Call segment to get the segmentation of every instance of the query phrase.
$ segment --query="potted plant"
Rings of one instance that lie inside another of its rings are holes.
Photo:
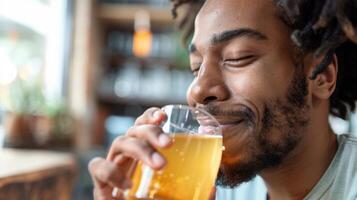
[[[29,84],[19,79],[12,85],[9,94],[8,107],[4,118],[5,138],[5,145],[8,146],[22,148],[34,148],[43,147],[45,148],[51,146],[51,143],[55,143],[59,140],[66,140],[68,145],[73,129],[73,120],[68,110],[61,101],[55,102],[50,102],[46,100],[39,83]]]
[[[19,79],[9,86],[7,103],[6,112],[4,117],[5,139],[5,145],[13,147],[31,147],[35,145],[34,137],[33,133],[34,127],[34,123],[35,116],[39,111],[41,103],[43,106],[44,99],[42,93],[39,88],[38,84],[26,84],[20,79]]]

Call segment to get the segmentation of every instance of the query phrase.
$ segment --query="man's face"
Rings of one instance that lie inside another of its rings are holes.
[[[279,165],[301,140],[309,120],[308,90],[307,82],[302,62],[297,59],[295,49],[290,39],[290,32],[279,17],[273,0],[207,0],[196,19],[195,31],[190,48],[190,54],[191,68],[194,72],[195,78],[190,87],[187,94],[188,102],[191,106],[203,107],[215,116],[221,124],[223,129],[223,140],[225,148],[218,177],[218,184],[233,187],[244,181],[248,181],[258,173],[265,169]]]

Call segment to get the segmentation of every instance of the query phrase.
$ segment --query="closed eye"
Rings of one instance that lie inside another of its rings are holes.
[[[201,63],[194,63],[193,65],[192,63],[191,70],[192,74],[196,77],[197,76],[200,69]]]
[[[230,59],[226,59],[224,60],[224,64],[235,66],[242,67],[252,63],[252,62],[256,60],[256,56],[252,55],[247,55],[249,56],[239,57],[241,58]]]

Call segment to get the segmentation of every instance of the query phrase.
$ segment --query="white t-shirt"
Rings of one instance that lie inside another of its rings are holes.
[[[304,199],[305,200],[357,200],[357,137],[352,135],[346,134],[342,135],[338,135],[338,149],[330,165],[324,175]],[[249,182],[245,183],[234,189],[217,188],[216,200],[266,200],[267,194],[266,188],[262,179],[259,176]]]

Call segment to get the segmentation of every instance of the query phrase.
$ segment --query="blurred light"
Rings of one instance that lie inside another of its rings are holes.
[[[41,59],[37,58],[32,58],[23,66],[18,70],[18,74],[20,79],[27,81],[32,81],[37,79],[41,72],[42,67],[42,63]]]
[[[105,121],[105,128],[108,135],[107,136],[107,143],[110,144],[111,144],[114,139],[120,135],[124,135],[129,128],[134,124],[135,119],[131,117],[125,116],[109,116]]]
[[[0,59],[0,84],[8,84],[18,78],[27,82],[37,81],[43,85],[46,100],[56,100],[62,97],[64,83],[63,83],[65,68],[65,64],[67,61],[67,52],[65,52],[67,41],[67,35],[69,38],[69,33],[66,26],[71,21],[68,8],[70,8],[71,0],[0,0],[0,19],[7,23],[5,29],[11,28],[17,28],[14,30],[10,30],[7,34],[5,40],[7,51],[15,49],[14,53],[9,53],[11,59],[17,68],[12,67],[7,63]],[[4,72],[5,65],[8,72]]]
[[[49,12],[46,5],[36,1],[20,0],[0,0],[0,16],[2,16],[25,26],[43,35],[45,34],[49,23],[49,19],[42,16],[49,16]]]
[[[134,36],[133,45],[133,52],[135,56],[140,57],[146,57],[150,54],[151,50],[152,42],[152,35],[150,31],[142,30],[143,31],[139,31],[135,32]]]
[[[0,64],[1,68],[0,77],[0,85],[6,85],[10,84],[14,81],[15,81],[17,74],[17,69],[8,56],[0,51]]]
[[[152,34],[150,30],[150,17],[148,12],[144,11],[140,11],[136,13],[134,27],[135,25],[135,31],[133,41],[133,54],[138,57],[146,57],[151,53],[152,43]]]
[[[125,116],[109,116],[105,121],[105,127],[107,131],[111,134],[116,135],[124,134],[134,123],[135,119],[131,117]]]
[[[19,31],[15,30],[10,30],[8,33],[8,37],[11,42],[13,43],[17,43],[20,37],[21,33]]]
[[[19,70],[18,75],[19,73],[19,78],[23,80],[28,80],[30,76],[31,72],[30,70],[32,69],[28,66],[24,66],[26,67],[23,67]]]

